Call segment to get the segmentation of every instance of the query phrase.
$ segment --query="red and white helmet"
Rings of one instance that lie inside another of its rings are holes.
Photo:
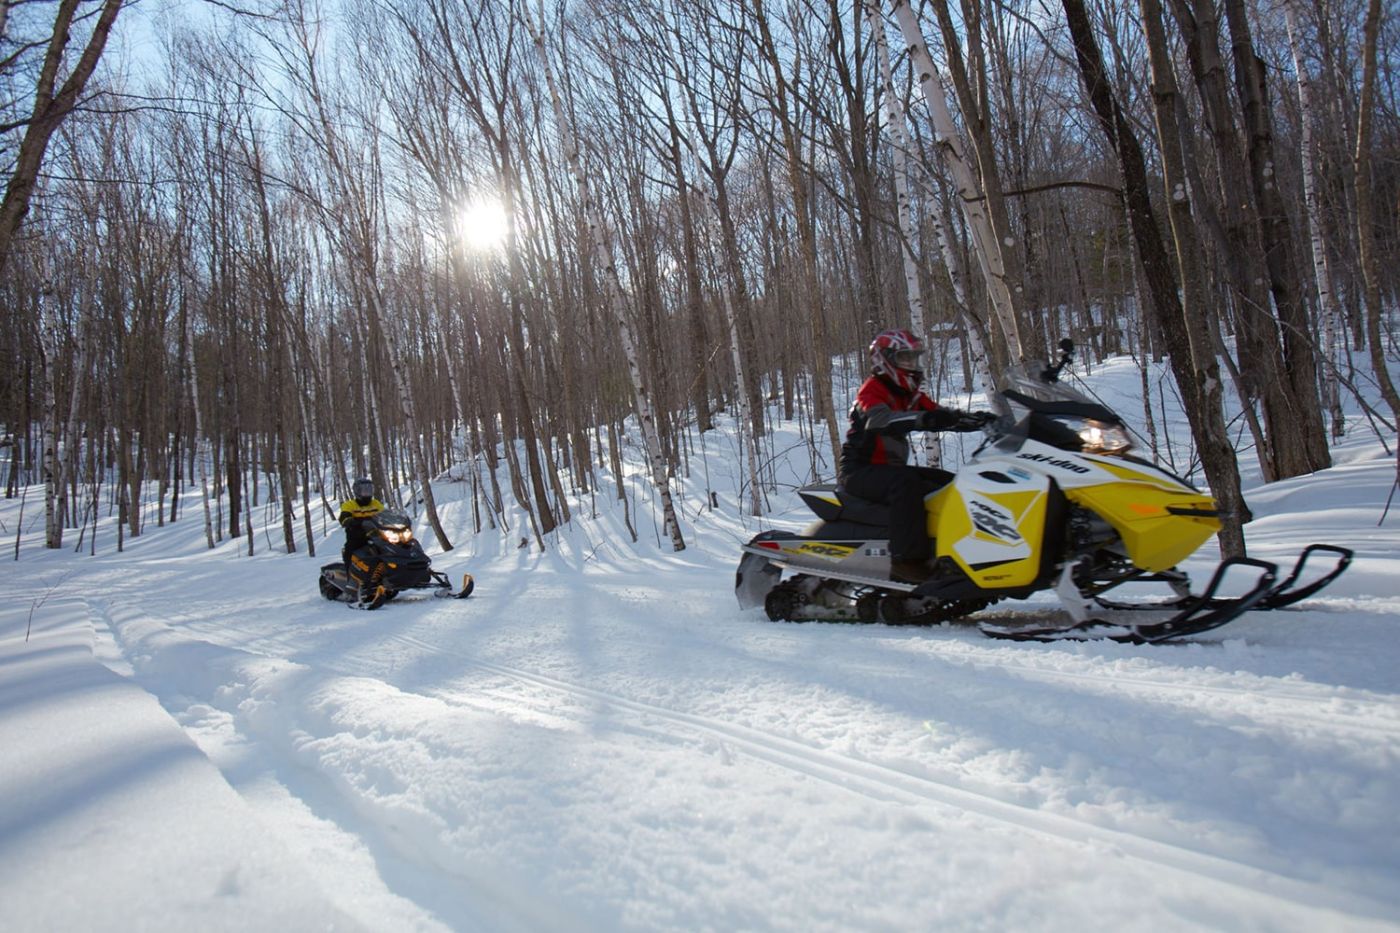
[[[886,330],[875,337],[869,348],[874,372],[885,377],[907,392],[916,392],[923,382],[924,374],[920,366],[920,358],[925,351],[923,342],[911,332],[902,330]]]

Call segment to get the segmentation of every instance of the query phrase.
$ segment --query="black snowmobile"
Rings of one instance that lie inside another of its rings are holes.
[[[446,574],[431,569],[431,561],[413,534],[410,519],[401,512],[385,510],[367,521],[373,523],[365,545],[351,553],[349,568],[342,561],[321,566],[319,590],[327,600],[348,602],[352,608],[371,610],[376,609],[405,590],[428,589],[438,598],[466,598],[475,589],[472,574],[464,574],[462,589],[455,591]],[[377,585],[367,585],[380,566]]]

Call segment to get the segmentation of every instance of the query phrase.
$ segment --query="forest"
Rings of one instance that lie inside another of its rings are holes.
[[[695,470],[695,439],[724,411],[743,425],[747,511],[763,514],[774,410],[801,424],[813,477],[831,477],[844,423],[833,381],[862,369],[868,340],[885,327],[910,327],[931,345],[931,393],[955,399],[1020,360],[1045,359],[1068,336],[1087,363],[1128,354],[1144,363],[1144,424],[1156,443],[1151,393],[1174,392],[1188,413],[1199,478],[1234,516],[1220,537],[1227,554],[1244,550],[1237,448],[1249,444],[1270,482],[1327,468],[1344,400],[1356,400],[1375,434],[1394,445],[1400,400],[1390,379],[1400,279],[1400,20],[1383,0],[863,0],[652,0],[648,3],[407,0],[234,0],[147,6],[125,0],[0,0],[0,443],[13,446],[6,498],[42,484],[47,547],[82,547],[100,515],[119,514],[124,537],[202,509],[207,544],[250,535],[253,508],[277,508],[286,552],[313,548],[312,517],[336,506],[358,474],[421,508],[441,546],[498,521],[509,499],[529,515],[528,545],[542,550],[579,495],[623,497],[617,460],[623,443],[642,445],[675,550],[686,546],[667,491],[674,476]],[[474,529],[447,529],[436,515],[432,483],[446,478],[470,484]],[[1173,382],[1147,387],[1147,362],[1166,359]],[[967,384],[949,385],[941,364],[957,354]],[[1227,423],[1225,397],[1244,415]]]

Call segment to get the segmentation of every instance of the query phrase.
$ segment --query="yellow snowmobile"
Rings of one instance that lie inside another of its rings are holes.
[[[1106,638],[1137,643],[1160,641],[1213,629],[1249,610],[1280,608],[1312,595],[1343,573],[1353,552],[1328,544],[1310,544],[1281,583],[1277,565],[1243,556],[1221,562],[1200,594],[1193,594],[1186,574],[1176,568],[1221,528],[1216,501],[1157,465],[1133,455],[1133,437],[1116,412],[1057,381],[1072,356],[1073,344],[1064,340],[1058,364],[1016,367],[1001,394],[1011,413],[987,428],[987,438],[950,483],[925,498],[928,529],[934,544],[934,575],[919,585],[891,579],[887,506],[861,500],[836,485],[814,485],[798,491],[819,519],[800,534],[770,530],[744,544],[735,588],[741,608],[763,607],[769,619],[931,624],[962,618],[998,602],[1053,590],[1064,611],[1058,621],[1040,612],[1029,622],[982,621],[980,630],[993,637],[1041,640]],[[1166,585],[1171,595],[1154,601],[1116,602],[1107,596],[1119,586],[1143,583]],[[1325,554],[1336,563],[1309,584],[1297,584],[1308,559]],[[1245,591],[1222,597],[1222,588]]]

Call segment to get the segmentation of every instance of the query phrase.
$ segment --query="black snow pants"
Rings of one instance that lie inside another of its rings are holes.
[[[890,549],[892,561],[926,561],[932,556],[923,501],[926,496],[951,481],[953,474],[937,468],[884,464],[873,464],[856,468],[840,478],[846,490],[859,498],[890,505]]]

